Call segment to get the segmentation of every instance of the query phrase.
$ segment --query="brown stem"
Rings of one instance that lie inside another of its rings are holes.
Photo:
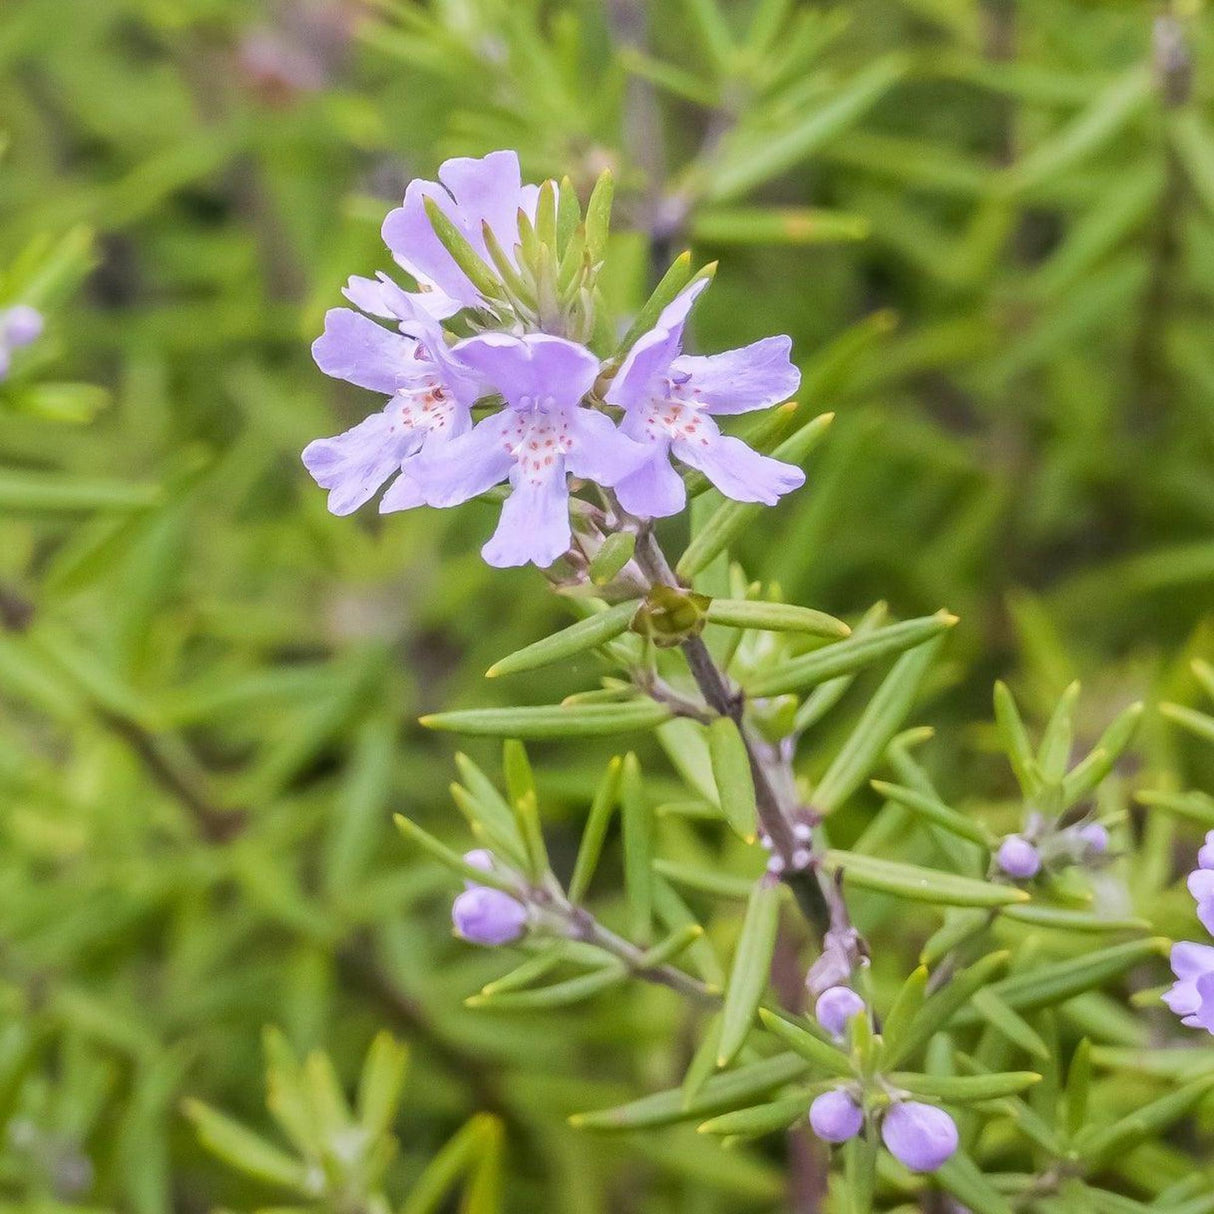
[[[721,671],[701,637],[686,638],[680,645],[690,670],[707,704],[718,714],[734,720],[745,743],[754,782],[759,822],[771,845],[774,867],[793,893],[800,910],[822,939],[822,955],[811,971],[810,982],[815,989],[844,980],[866,953],[865,945],[853,926],[839,884],[815,863],[810,832],[814,816],[799,802],[790,760],[777,749],[767,746],[754,736],[745,722],[745,696]],[[678,588],[679,584],[648,524],[639,529],[636,553],[637,562],[653,582]]]

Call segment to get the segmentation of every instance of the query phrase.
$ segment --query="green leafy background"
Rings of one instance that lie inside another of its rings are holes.
[[[1214,30],[1202,4],[1029,0],[652,0],[374,0],[6,0],[0,22],[0,303],[29,299],[48,314],[48,331],[0,389],[0,1110],[0,1192],[13,1210],[188,1211],[301,1204],[256,1168],[230,1169],[202,1147],[184,1111],[199,1099],[281,1144],[264,1105],[262,1027],[277,1026],[298,1053],[324,1049],[348,1093],[380,1029],[411,1047],[385,1187],[404,1214],[448,1207],[399,1204],[443,1143],[467,1208],[671,1212],[802,1209],[785,1185],[812,1149],[802,1137],[729,1152],[688,1129],[597,1137],[566,1125],[566,1116],[679,1083],[698,1038],[669,991],[635,986],[562,1011],[510,1015],[462,1005],[507,963],[451,939],[446,914],[456,883],[392,828],[398,810],[461,850],[470,840],[448,794],[455,745],[416,723],[435,710],[552,702],[595,682],[592,657],[486,683],[485,668],[570,618],[534,571],[490,571],[478,557],[494,508],[333,519],[297,459],[305,443],[363,417],[370,398],[318,374],[307,349],[347,275],[388,267],[378,224],[413,175],[431,176],[442,157],[516,146],[529,176],[568,174],[584,194],[606,165],[616,170],[618,203],[605,290],[621,316],[636,310],[665,261],[685,249],[721,265],[694,327],[702,352],[790,332],[809,410],[838,415],[800,490],[740,539],[734,555],[786,597],[854,621],[878,598],[904,619],[947,607],[962,617],[926,681],[913,719],[939,731],[917,754],[949,798],[1012,830],[1014,787],[990,726],[990,681],[1007,678],[1036,728],[1074,677],[1084,680],[1075,733],[1088,747],[1121,707],[1148,702],[1137,748],[1114,775],[1109,805],[1126,809],[1139,788],[1170,796],[1209,779],[1210,755],[1156,711],[1159,700],[1201,705],[1192,659],[1213,656],[1214,560]],[[532,753],[553,864],[568,873],[594,785],[621,744],[638,750],[652,801],[688,795],[659,748],[642,738],[537,744]],[[1175,883],[1198,828],[1134,808],[1133,907],[1165,935],[1193,936],[1191,908]],[[873,898],[863,917],[890,983],[904,978],[934,924]],[[1081,1026],[1104,1051],[1145,1044],[1116,977]],[[1146,1200],[1193,1164],[1151,1143],[1114,1187]],[[1168,1090],[1167,1075],[1099,1073],[1113,1111]],[[855,723],[863,697],[827,717],[804,760],[816,776]],[[864,789],[839,809],[838,841],[850,845],[882,804]],[[617,914],[624,890],[614,835],[600,877],[603,914]],[[709,844],[677,822],[669,853],[706,860]],[[710,853],[725,875],[755,872],[740,843]],[[741,923],[736,901],[707,925],[731,944]],[[371,1081],[391,1087],[395,1054],[381,1040]],[[473,740],[468,751],[497,780],[497,747]],[[1175,1029],[1149,1008],[1135,1015],[1160,1041]],[[357,1187],[323,1208],[370,1212]],[[662,532],[677,552],[687,524]],[[1163,985],[1158,963],[1137,986]]]

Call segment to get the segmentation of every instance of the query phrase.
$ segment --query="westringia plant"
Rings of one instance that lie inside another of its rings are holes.
[[[602,176],[583,210],[570,182],[523,185],[513,152],[446,162],[437,182],[413,181],[383,234],[411,289],[384,275],[349,280],[350,309],[331,310],[313,353],[324,372],[380,394],[386,403],[348,432],[308,445],[303,462],[342,515],[377,495],[381,512],[501,500],[500,522],[482,552],[492,566],[535,564],[579,618],[570,626],[500,660],[488,673],[503,679],[595,652],[611,669],[598,686],[552,706],[470,709],[427,717],[430,728],[504,738],[504,792],[466,757],[454,798],[478,845],[463,856],[403,816],[401,830],[466,882],[452,909],[456,932],[471,943],[517,949],[522,961],[469,1000],[497,1011],[557,1009],[639,980],[664,986],[694,1009],[695,1034],[681,1086],[573,1118],[584,1130],[646,1130],[685,1121],[728,1144],[808,1125],[823,1144],[841,1144],[839,1167],[817,1180],[833,1210],[906,1209],[1161,1212],[1214,1210],[1205,1181],[1156,1140],[1214,1089],[1210,1053],[1148,1050],[1153,1038],[1108,992],[1167,953],[1118,864],[1133,830],[1115,770],[1142,714],[1138,704],[1117,714],[1087,755],[1072,763],[1078,687],[1068,689],[1035,744],[1005,686],[994,695],[997,732],[1020,789],[1019,805],[972,814],[946,804],[913,753],[931,734],[903,724],[955,617],[946,612],[892,623],[879,605],[853,627],[750,582],[726,552],[741,530],[805,480],[801,465],[825,433],[831,415],[808,418],[787,400],[799,387],[787,337],[707,356],[687,353],[689,316],[713,275],[678,258],[626,331],[602,306],[612,180]],[[536,784],[523,741],[567,743],[625,732],[655,734],[683,784],[646,780],[635,753],[611,760],[589,810],[575,862],[553,866],[546,849]],[[1214,949],[1177,945],[1169,1004],[1189,1024],[1214,1029]],[[893,664],[847,735],[802,746],[863,670]],[[618,808],[627,910],[597,909],[591,886]],[[871,954],[865,935],[887,935],[934,915],[918,968],[898,974],[898,958]],[[1102,1068],[1137,1069],[1150,1073],[1168,1053],[1172,1089],[1103,1100]],[[832,818],[882,767],[892,772],[862,830]],[[654,521],[689,513],[690,539],[675,562],[665,554]],[[1190,883],[1207,926],[1214,926],[1211,842]],[[735,435],[729,417],[767,411]]]

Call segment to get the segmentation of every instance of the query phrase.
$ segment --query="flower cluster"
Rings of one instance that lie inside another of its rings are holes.
[[[1214,1035],[1214,946],[1188,942],[1174,944],[1171,955],[1171,965],[1177,981],[1164,996],[1164,1001],[1186,1026],[1202,1028]],[[1207,931],[1214,935],[1214,831],[1210,831],[1198,855],[1198,867],[1188,876],[1187,885],[1197,904],[1197,916]]]
[[[871,1102],[871,1114],[880,1117],[880,1131],[883,1142],[892,1155],[912,1171],[923,1172],[934,1171],[949,1159],[957,1149],[959,1139],[956,1124],[949,1113],[938,1107],[906,1098],[906,1094],[879,1085],[878,1099]],[[816,1136],[827,1143],[840,1144],[861,1134],[865,1123],[864,1093],[859,1083],[849,1082],[833,1087],[817,1096],[809,1109],[809,1123]],[[824,990],[815,1003],[815,1017],[837,1042],[845,1040],[854,1017],[866,1014],[866,1004],[859,994],[847,987],[837,986]]]
[[[715,417],[763,409],[787,399],[800,383],[785,336],[705,358],[682,353],[691,308],[709,281],[693,278],[622,357],[600,355],[567,334],[587,330],[597,264],[573,237],[559,260],[545,241],[558,186],[523,185],[516,153],[500,150],[481,159],[451,159],[439,169],[439,182],[413,181],[382,231],[395,260],[419,288],[408,292],[387,277],[351,278],[344,294],[359,310],[332,309],[312,352],[321,371],[387,397],[384,407],[346,432],[310,443],[302,459],[339,516],[356,510],[388,483],[380,512],[459,505],[508,480],[510,488],[498,526],[482,553],[492,566],[551,565],[571,549],[570,476],[613,492],[624,511],[647,519],[678,513],[686,503],[685,485],[670,458],[701,472],[728,498],[770,504],[805,480],[802,469],[759,453],[719,429]]]
[[[0,312],[0,382],[6,378],[11,364],[11,355],[14,350],[28,346],[38,339],[44,328],[43,315],[32,306],[22,304],[13,306]]]

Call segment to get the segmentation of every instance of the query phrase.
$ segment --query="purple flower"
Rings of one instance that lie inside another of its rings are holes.
[[[42,333],[44,326],[43,315],[36,309],[26,304],[18,304],[0,312],[0,381],[6,378],[11,364],[12,351],[32,344]]]
[[[1207,930],[1214,936],[1214,869],[1199,867],[1190,874],[1187,880],[1187,887],[1197,903],[1196,913],[1198,918]]]
[[[914,1101],[902,1101],[893,1104],[884,1115],[881,1131],[883,1141],[892,1155],[912,1171],[927,1172],[937,1169],[953,1155],[958,1145],[958,1131],[953,1119],[944,1109]]]
[[[462,857],[465,863],[483,872],[491,872],[494,868],[494,857],[488,849],[478,848],[465,853]],[[469,888],[475,887],[476,883],[467,879],[464,884]]]
[[[864,1000],[855,992],[846,986],[833,986],[824,991],[818,998],[815,1005],[815,1016],[821,1026],[837,1038],[843,1038],[846,1034],[850,1020],[865,1008]]]
[[[1103,855],[1107,850],[1110,841],[1107,829],[1099,823],[1089,823],[1080,827],[1075,831],[1076,835],[1086,846],[1089,853],[1093,855]]]
[[[1016,879],[1025,879],[1033,877],[1040,870],[1041,860],[1037,849],[1020,835],[1009,835],[1004,840],[998,851],[996,858],[999,867],[1007,874]]]
[[[455,929],[460,936],[473,943],[489,946],[494,946],[512,942],[522,936],[527,924],[527,910],[519,901],[502,891],[489,887],[473,885],[457,896],[452,907],[452,918]]]
[[[1204,844],[1198,853],[1198,864],[1201,869],[1214,870],[1214,830],[1211,830],[1206,836]]]
[[[502,249],[510,256],[519,240],[518,215],[520,210],[534,219],[539,187],[522,184],[518,157],[514,151],[496,151],[480,159],[458,158],[448,159],[438,170],[439,183],[415,179],[408,185],[402,206],[389,213],[383,225],[383,237],[398,264],[415,278],[420,286],[436,295],[432,305],[445,317],[464,307],[481,308],[485,300],[436,236],[426,211],[425,199],[431,198],[486,263],[490,262],[481,224],[488,224]]]
[[[460,504],[508,478],[513,489],[502,510],[497,530],[481,551],[489,564],[502,567],[532,563],[547,568],[571,547],[567,473],[611,487],[637,468],[647,455],[644,447],[623,436],[606,416],[579,403],[599,375],[599,359],[577,343],[549,335],[488,333],[462,341],[453,351],[462,363],[482,374],[506,399],[508,407],[488,417],[433,455],[427,449],[411,469],[429,505],[443,507]]]
[[[1171,966],[1177,981],[1163,997],[1164,1001],[1186,1026],[1203,1028],[1214,1035],[1214,947],[1188,942],[1174,944],[1171,954]]]
[[[324,334],[313,344],[313,355],[322,372],[391,396],[384,408],[340,435],[314,441],[303,451],[302,461],[320,486],[330,490],[328,505],[332,513],[345,516],[364,504],[384,483],[420,453],[468,431],[471,425],[470,405],[483,393],[479,378],[452,354],[435,322],[419,309],[405,322],[417,336],[411,337],[389,330],[350,309],[333,309],[326,313]],[[415,484],[402,473],[384,495],[380,509],[385,512],[422,504]],[[410,297],[390,283],[396,293],[391,298],[399,313],[410,311]]]
[[[649,456],[644,465],[615,488],[623,508],[641,517],[661,517],[679,512],[687,498],[682,478],[670,464],[671,455],[699,470],[726,496],[739,501],[774,504],[781,495],[800,486],[805,480],[802,469],[755,452],[739,439],[721,434],[712,416],[764,409],[786,399],[799,385],[799,372],[789,363],[790,338],[767,338],[744,348],[706,357],[685,356],[681,353],[683,333],[692,304],[708,283],[704,278],[689,285],[660,315],[654,328],[634,344],[606,393],[606,401],[625,410],[622,432],[648,445]]]
[[[848,1092],[842,1089],[834,1089],[817,1096],[809,1108],[809,1121],[812,1129],[817,1137],[828,1143],[842,1143],[854,1137],[861,1131],[863,1124],[863,1112],[860,1106]]]
[[[34,342],[42,333],[44,326],[44,318],[38,310],[29,305],[20,304],[9,308],[0,317],[0,331],[2,331],[4,344],[11,348],[21,348]]]

